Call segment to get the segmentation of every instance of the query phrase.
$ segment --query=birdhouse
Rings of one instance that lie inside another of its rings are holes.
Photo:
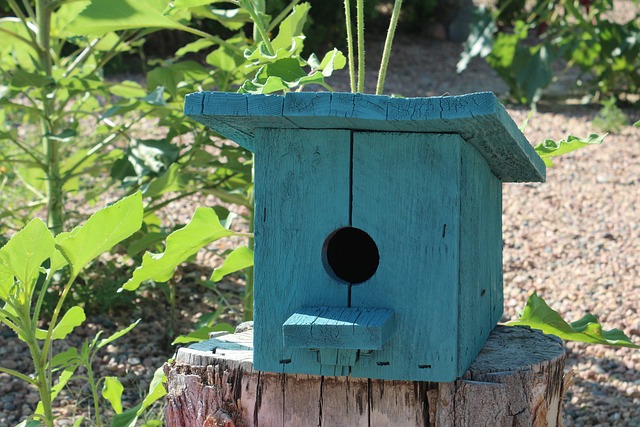
[[[440,382],[453,381],[465,371],[478,354],[503,312],[501,209],[501,183],[545,181],[545,165],[492,93],[423,98],[403,98],[347,93],[290,93],[280,96],[203,92],[187,96],[184,113],[255,153],[255,178],[254,367],[262,371]]]

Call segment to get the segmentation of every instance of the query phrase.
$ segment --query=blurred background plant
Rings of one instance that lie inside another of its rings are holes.
[[[578,76],[573,80],[584,96],[586,102],[605,100],[613,96],[620,102],[637,102],[636,96],[640,88],[640,11],[638,0],[632,0],[636,12],[622,18],[613,19],[614,0],[539,0],[533,3],[522,0],[499,0],[494,8],[478,8],[464,51],[458,64],[458,72],[464,71],[471,59],[478,56],[485,57],[488,63],[508,85],[513,101],[525,104],[535,104],[552,82],[570,70],[578,71]]]

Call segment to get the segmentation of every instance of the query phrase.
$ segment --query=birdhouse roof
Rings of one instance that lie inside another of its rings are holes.
[[[492,92],[484,92],[458,96],[448,96],[421,98],[398,98],[357,93],[299,92],[283,95],[262,95],[216,92],[199,92],[186,96],[184,111],[187,116],[200,122],[249,150],[253,151],[255,130],[259,128],[316,129],[348,129],[356,131],[370,131],[456,134],[472,145],[483,155],[494,174],[504,182],[542,182],[545,178],[545,165]]]

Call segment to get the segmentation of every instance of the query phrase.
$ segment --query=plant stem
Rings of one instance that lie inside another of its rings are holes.
[[[37,385],[36,381],[32,378],[28,376],[14,370],[6,368],[0,366],[0,372],[8,374],[24,381],[32,385],[37,386]]]
[[[390,57],[394,37],[399,17],[402,4],[402,0],[395,0],[394,6],[391,19],[386,37],[383,54],[381,61],[376,88],[376,95],[382,95],[386,77],[386,73]]]
[[[244,8],[248,11],[251,17],[254,24],[254,40],[256,44],[260,41],[262,41],[269,55],[274,55],[275,53],[270,40],[267,32],[264,26],[259,14],[255,9],[252,1],[248,0],[242,0],[241,3]],[[259,3],[258,6],[262,6],[264,10],[264,0],[255,0]],[[260,40],[255,36],[260,35]]]
[[[350,79],[350,88],[352,93],[356,93],[356,79],[354,58],[353,37],[350,0],[344,0],[345,19],[347,36],[349,73]]]
[[[102,421],[100,411],[100,404],[97,385],[96,384],[94,375],[93,370],[91,364],[91,359],[90,355],[86,360],[82,360],[87,370],[87,378],[90,387],[93,400],[95,415],[95,419],[96,427],[102,427]]]
[[[358,81],[357,92],[364,92],[365,84],[365,55],[364,22],[364,0],[357,0],[356,5],[357,32],[358,54]]]
[[[47,225],[54,235],[60,233],[63,228],[64,217],[62,188],[63,182],[60,177],[60,161],[59,142],[49,137],[55,133],[50,118],[53,114],[54,110],[53,100],[46,93],[42,93],[42,108],[43,114],[40,120],[40,127],[43,149],[47,165],[46,171],[47,181]],[[48,0],[36,0],[36,9],[37,25],[38,31],[37,38],[40,54],[40,65],[46,77],[52,78],[52,61],[50,48],[51,10]]]

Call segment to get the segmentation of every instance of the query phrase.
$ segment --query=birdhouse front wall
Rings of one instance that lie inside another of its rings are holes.
[[[321,129],[257,129],[255,139],[255,344],[254,363],[256,368],[265,371],[432,381],[451,381],[461,374],[477,354],[502,312],[501,249],[485,247],[500,241],[500,182],[492,173],[483,157],[458,135],[425,133],[371,132]],[[291,315],[306,307],[332,307],[386,309],[393,313],[393,328],[382,349],[373,351],[355,348],[293,348],[283,341],[283,325]],[[371,278],[359,284],[348,284],[336,277],[323,261],[323,249],[329,236],[343,227],[354,227],[364,231],[373,239],[379,252],[379,265]]]

